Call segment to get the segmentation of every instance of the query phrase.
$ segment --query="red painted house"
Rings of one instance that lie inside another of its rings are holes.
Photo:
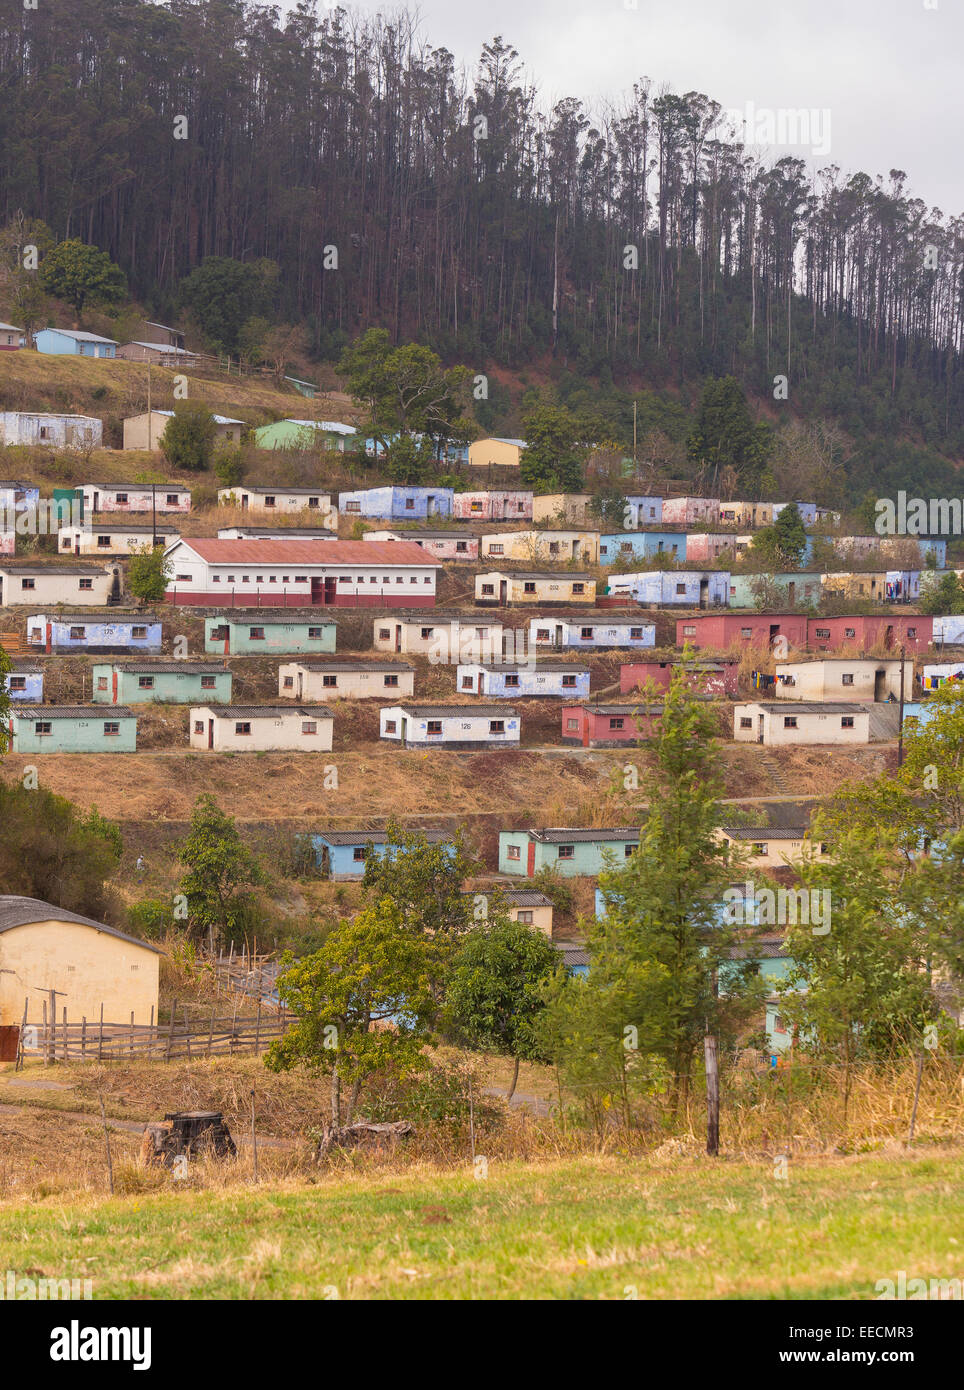
[[[166,551],[172,568],[166,595],[168,602],[181,605],[253,608],[264,607],[401,607],[407,609],[436,606],[436,575],[442,564],[418,545],[407,541],[376,542],[311,540],[306,541],[192,538],[176,540]]]
[[[683,647],[686,643],[696,649],[726,650],[742,647],[765,647],[771,645],[777,637],[783,637],[790,646],[806,647],[808,617],[798,614],[752,614],[736,615],[724,613],[714,613],[678,619],[676,628],[677,646]]]
[[[847,648],[864,652],[881,644],[887,650],[898,651],[903,645],[909,653],[926,651],[933,643],[933,618],[929,616],[884,614],[879,616],[869,615],[857,615],[827,618],[811,618],[807,620],[809,649],[816,651],[831,651]]]
[[[651,735],[655,721],[662,713],[662,706],[627,704],[571,704],[562,708],[562,742],[587,747],[617,747],[628,744],[637,744]]]
[[[687,664],[691,685],[700,692],[719,697],[729,696],[736,697],[739,693],[739,660],[721,660]],[[651,682],[663,689],[668,688],[674,670],[683,663],[676,661],[626,663],[620,667],[620,694],[629,694],[638,689],[647,682]]]

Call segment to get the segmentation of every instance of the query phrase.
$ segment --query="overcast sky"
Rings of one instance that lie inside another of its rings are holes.
[[[908,175],[907,190],[948,215],[964,214],[964,39],[963,0],[634,0],[580,0],[417,0],[424,36],[473,70],[483,43],[498,33],[518,50],[547,105],[563,95],[579,96],[592,108],[599,98],[617,97],[644,75],[677,91],[700,90],[729,110],[745,111],[751,102],[765,137],[767,112],[812,111],[811,147],[788,149],[818,168],[834,162],[847,174],[860,169],[872,175],[902,168]],[[391,13],[397,6],[370,0],[354,0],[353,10]]]

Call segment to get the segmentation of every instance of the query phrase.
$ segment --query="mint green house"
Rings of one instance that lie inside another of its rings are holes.
[[[205,650],[210,653],[229,655],[297,654],[302,653],[335,653],[337,624],[334,620],[319,617],[310,612],[302,615],[290,611],[279,613],[268,610],[239,610],[205,619]]]
[[[805,604],[816,608],[822,597],[822,575],[816,572],[782,572],[766,576],[755,574],[730,574],[729,607],[736,609],[751,609],[757,606],[758,596],[753,587],[765,578],[768,586],[764,593],[772,592],[772,585],[778,586],[782,593],[768,606],[774,610]]]
[[[548,828],[499,832],[499,872],[531,877],[544,867],[552,868],[566,876],[596,876],[611,865],[619,867],[639,846],[639,829],[589,829]]]
[[[232,676],[230,669],[220,662],[193,663],[185,661],[168,662],[132,662],[95,664],[93,668],[93,698],[95,702],[113,705],[144,702],[197,703],[202,700],[228,704],[231,698]]]
[[[105,709],[94,706],[19,705],[9,715],[10,744],[12,752],[29,755],[49,753],[136,753],[137,719],[131,708],[120,706]]]
[[[295,419],[287,419],[262,426],[254,431],[254,440],[257,447],[264,449],[323,449],[329,451],[341,451],[353,447],[351,441],[357,432],[355,428],[338,422]]]

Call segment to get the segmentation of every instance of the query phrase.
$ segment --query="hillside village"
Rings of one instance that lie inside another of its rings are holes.
[[[211,373],[201,378],[218,448],[247,447],[244,481],[217,488],[171,469],[162,452],[171,409],[125,416],[115,448],[104,448],[104,420],[91,415],[22,410],[0,412],[0,629],[7,696],[5,780],[35,769],[40,783],[132,825],[134,844],[151,848],[153,887],[171,889],[163,822],[187,821],[186,787],[207,787],[256,831],[262,811],[310,846],[319,887],[358,881],[396,822],[440,844],[470,824],[482,873],[464,886],[500,888],[515,920],[538,927],[573,971],[588,970],[581,923],[606,912],[598,875],[638,845],[640,808],[627,789],[661,722],[663,693],[680,670],[717,728],[734,824],[722,832],[741,841],[766,879],[788,884],[822,796],[849,779],[895,765],[905,729],[929,720],[931,693],[964,677],[964,617],[921,611],[921,601],[953,567],[944,539],[848,534],[841,514],[807,499],[734,499],[633,490],[633,459],[623,459],[622,525],[606,527],[594,492],[546,494],[518,485],[525,440],[484,438],[445,450],[446,485],[388,485],[377,478],[386,444],[356,421],[320,418],[308,383],[285,379],[291,416],[259,424],[257,406],[236,419]],[[29,357],[38,382],[45,362],[148,363],[179,372],[199,365],[178,331],[147,324],[155,340],[123,344],[64,328],[33,335],[4,324],[6,354]],[[792,570],[756,561],[755,538],[785,513],[801,533]],[[155,988],[113,997],[117,1016],[155,1025],[161,1013]],[[129,566],[147,554],[162,556],[160,589],[149,603],[130,592]],[[6,990],[1,1029],[40,1023],[45,1001]],[[758,1018],[774,1062],[791,1046],[774,994]],[[67,954],[48,963],[52,997],[79,997]],[[576,906],[559,911],[539,884],[573,880]],[[352,455],[370,486],[337,486]],[[784,956],[774,936],[760,965],[769,974]],[[221,789],[224,756],[233,758],[230,793]],[[128,877],[124,897],[144,891]]]

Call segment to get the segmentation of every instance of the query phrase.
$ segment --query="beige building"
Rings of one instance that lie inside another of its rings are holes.
[[[724,526],[758,528],[770,526],[773,521],[773,503],[734,500],[730,501],[720,500],[718,523]]]
[[[331,495],[318,488],[285,487],[280,485],[276,487],[240,486],[218,489],[218,504],[239,507],[242,511],[259,512],[268,515],[307,513],[320,524],[337,528],[337,507]]]
[[[376,651],[425,655],[435,663],[456,665],[466,661],[501,661],[503,657],[504,626],[499,620],[474,620],[459,613],[427,609],[406,613],[395,613],[373,620],[373,646]]]
[[[107,925],[35,899],[8,895],[0,896],[0,1026],[19,1025],[23,1022],[25,1001],[27,1025],[42,1023],[45,1004],[50,1009],[50,991],[54,991],[58,1021],[66,1008],[68,1024],[81,1024],[85,1017],[93,1034],[99,1022],[129,1023],[133,1013],[135,1024],[146,1025],[157,1021],[159,949]]]
[[[214,750],[327,752],[332,749],[334,716],[329,708],[322,706],[257,706],[211,705],[192,708],[190,712],[190,744],[192,748]]]
[[[521,573],[492,571],[477,574],[475,584],[475,600],[477,604],[503,606],[507,604],[522,603],[542,605],[579,603],[594,604],[596,597],[596,580],[587,574]]]
[[[479,559],[507,559],[531,563],[575,563],[596,564],[599,560],[599,532],[573,529],[548,529],[544,530],[523,530],[483,535],[480,539]]]
[[[735,741],[762,743],[767,746],[867,744],[870,740],[870,714],[866,707],[856,704],[821,702],[799,703],[781,700],[773,702],[747,702],[734,705],[733,724]]]
[[[838,657],[809,661],[777,662],[775,668],[777,680],[774,693],[780,698],[802,701],[858,701],[869,703],[900,700],[901,690],[901,661],[897,659],[866,659],[850,657]],[[913,700],[914,662],[904,661],[904,700]]]
[[[782,868],[807,854],[819,858],[826,858],[826,846],[809,840],[805,827],[778,828],[768,827],[720,827],[716,833],[718,838],[735,849],[741,851],[750,858],[745,870],[749,876],[755,868],[770,869]]]
[[[85,525],[61,527],[58,531],[58,550],[61,554],[90,555],[112,555],[125,556],[153,546],[154,537],[158,537],[158,544],[167,547],[179,540],[179,534],[173,526],[159,524],[155,526],[130,524],[112,525],[90,523]]]
[[[401,662],[330,662],[321,660],[283,663],[279,668],[279,696],[283,698],[308,699],[352,699],[409,697],[414,694],[414,666]]]
[[[480,886],[468,895],[472,900],[474,918],[485,917],[495,911],[496,903],[492,900],[494,895],[500,895],[505,905],[507,914],[511,920],[530,925],[548,937],[552,937],[553,903],[547,896],[533,889],[516,888],[510,884],[499,883]]]
[[[821,579],[825,596],[837,595],[852,599],[867,599],[883,601],[887,598],[887,581],[885,572],[837,572],[822,574]]]
[[[589,494],[549,494],[533,496],[532,520],[536,522],[556,522],[560,525],[582,527],[586,526],[590,519],[589,507],[591,499]]]
[[[475,467],[487,467],[491,466],[517,468],[520,463],[522,453],[527,444],[524,440],[494,437],[488,437],[476,441],[469,446],[468,457],[469,465]]]
[[[52,608],[59,605],[105,607],[112,595],[119,596],[121,588],[120,566],[72,565],[63,566],[54,562],[43,565],[19,565],[0,568],[0,607],[28,605]]]
[[[123,423],[123,449],[145,451],[158,449],[168,423],[175,412],[164,410],[156,410],[126,418]],[[240,444],[244,421],[214,414],[215,436],[218,441],[236,445]]]

